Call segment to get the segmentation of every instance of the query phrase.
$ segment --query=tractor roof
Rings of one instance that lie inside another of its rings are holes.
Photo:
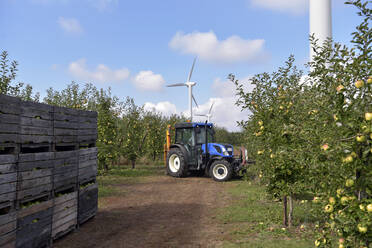
[[[175,128],[190,128],[196,127],[198,126],[203,127],[207,124],[200,122],[201,123],[197,123],[193,122],[194,123],[188,122],[184,122],[182,123],[177,123],[175,124]],[[211,123],[207,123],[208,128],[209,127],[213,127],[213,124]]]

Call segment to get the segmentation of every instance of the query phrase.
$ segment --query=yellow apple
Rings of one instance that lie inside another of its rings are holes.
[[[358,231],[361,233],[366,233],[368,229],[366,226],[359,224],[356,226],[358,227]]]
[[[357,142],[365,142],[366,141],[366,137],[363,135],[358,135],[356,138]]]
[[[368,121],[372,120],[372,113],[367,112],[366,114],[365,112],[365,119]]]
[[[264,130],[264,126],[262,126],[261,125],[260,130]]]
[[[320,198],[315,196],[313,199],[314,204],[315,203],[319,203],[320,202]]]
[[[347,198],[349,197],[344,196],[342,197],[341,198],[341,203],[342,205],[346,205],[349,199]]]
[[[364,86],[364,81],[360,80],[359,80],[355,82],[355,86],[358,88],[360,88]]]
[[[324,207],[324,211],[327,213],[329,213],[333,212],[334,209],[332,205],[329,204]]]
[[[351,155],[347,156],[347,157],[343,159],[343,162],[347,163],[351,163],[353,161],[353,157]]]
[[[372,84],[372,76],[368,76],[370,77],[367,79],[367,84]]]
[[[263,121],[258,121],[258,123],[261,127],[263,125]]]
[[[372,204],[368,204],[366,208],[368,212],[372,212]]]
[[[338,85],[340,86],[337,86],[336,90],[338,91],[336,92],[341,92],[345,87],[342,85]]]
[[[365,211],[365,206],[362,204],[359,205],[360,210]]]
[[[336,199],[334,197],[330,197],[329,199],[329,203],[333,205],[336,203]]]
[[[320,241],[318,240],[317,239],[314,243],[316,247],[319,247],[320,245]]]
[[[347,179],[345,183],[346,187],[352,187],[354,184],[354,180],[350,179]]]

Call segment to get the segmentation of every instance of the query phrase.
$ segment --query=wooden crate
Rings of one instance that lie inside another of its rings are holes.
[[[52,113],[53,107],[45,104],[27,101],[22,101],[21,104],[20,125],[20,129],[19,134],[20,143],[32,143],[36,144],[41,143],[53,143],[53,132]]]
[[[14,207],[14,202],[16,199],[17,174],[16,168],[17,156],[13,154],[8,154],[6,155],[0,155],[0,209],[8,207]]]
[[[77,143],[77,135],[79,115],[79,111],[75,109],[60,107],[55,106],[53,109],[53,121],[54,129],[53,129],[55,141],[56,144],[63,143]]]
[[[19,131],[19,127],[20,117],[19,116],[21,111],[20,106],[20,99],[18,98],[7,96],[0,93],[0,144],[12,143],[15,144],[19,142],[19,137],[18,135]]]
[[[20,209],[17,213],[17,222],[16,243],[16,247],[29,248],[36,248],[49,247],[51,242],[51,229],[52,225],[53,205],[53,200],[47,200],[49,201],[38,202],[36,201],[34,205]]]
[[[54,200],[53,214],[52,227],[52,239],[56,239],[62,236],[75,229],[77,224],[77,218],[78,200],[77,202],[78,191],[73,192],[69,193],[59,196],[57,196]]]
[[[16,213],[13,209],[8,212],[0,215],[0,247],[15,247],[16,237],[16,223],[17,225],[16,218]]]
[[[97,173],[97,149],[96,147],[94,148],[80,149],[79,152],[79,164],[78,181],[80,185],[90,181],[95,180]]]
[[[79,187],[79,195],[78,216],[78,225],[82,224],[91,218],[95,216],[98,208],[98,186],[97,182],[92,184]]]
[[[23,203],[23,202],[42,197],[43,196],[51,196],[52,190],[52,177],[54,165],[54,152],[45,152],[41,153],[37,153],[19,154],[18,172],[17,193],[17,200],[19,204]]]
[[[80,110],[79,119],[78,140],[79,143],[95,143],[95,142],[97,138],[97,112],[91,111],[84,111]]]
[[[74,151],[67,151],[55,152],[55,159],[53,175],[53,179],[54,191],[57,192],[63,190],[72,188],[76,189],[77,185],[78,175],[78,153],[79,155],[78,149]]]

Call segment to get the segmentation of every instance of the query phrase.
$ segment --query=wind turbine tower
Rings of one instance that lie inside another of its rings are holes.
[[[310,35],[314,34],[315,39],[319,39],[317,44],[321,46],[328,38],[332,38],[332,17],[331,4],[331,0],[309,0],[309,4],[310,4],[309,8],[310,28]],[[310,43],[310,60],[311,62],[315,54]]]

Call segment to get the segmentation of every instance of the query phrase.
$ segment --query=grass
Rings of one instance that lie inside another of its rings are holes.
[[[225,234],[224,241],[224,247],[230,248],[239,247],[268,248],[275,247],[297,248],[314,247],[313,227],[311,215],[309,214],[311,202],[302,203],[299,201],[295,201],[294,216],[295,222],[293,228],[283,228],[282,223],[282,203],[269,200],[266,196],[263,186],[243,181],[229,182],[230,186],[229,192],[233,199],[232,203],[220,211],[218,219],[224,224]],[[306,228],[300,229],[301,224]]]
[[[120,186],[124,184],[131,184],[143,181],[145,177],[151,176],[160,175],[164,173],[164,166],[152,165],[136,165],[136,169],[133,169],[129,166],[116,166],[110,169],[109,171],[102,174],[97,177],[99,188],[99,198],[102,198],[112,196],[120,196],[126,193],[124,189]]]

